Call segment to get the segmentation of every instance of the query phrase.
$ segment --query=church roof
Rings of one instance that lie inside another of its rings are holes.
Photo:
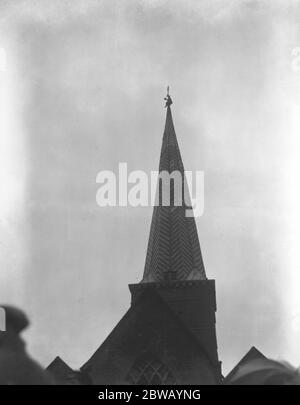
[[[161,297],[155,289],[146,288],[139,297],[136,305],[132,305],[101,345],[85,364],[79,369],[84,373],[88,374],[91,379],[93,384],[111,384],[113,379],[123,378],[126,373],[126,369],[130,368],[133,361],[142,353],[146,353],[150,352],[160,358],[176,352],[178,357],[182,358],[182,362],[186,358],[191,358],[189,352],[198,367],[201,367],[203,361],[213,376],[218,376],[218,364],[211,357],[204,347],[189,329]],[[183,362],[177,372],[182,372]],[[201,363],[198,356],[202,358]]]
[[[242,358],[236,365],[229,373],[226,377],[224,382],[227,383],[234,377],[241,367],[245,365],[247,362],[258,359],[266,359],[266,358],[256,347],[252,346],[251,348]]]
[[[60,358],[62,357],[57,356],[48,366],[47,368],[46,368],[49,373],[54,377],[57,384],[68,385],[78,385],[84,383],[83,378],[80,372],[74,370],[65,362]]]
[[[170,174],[175,171],[181,172],[182,180],[182,189],[185,190],[186,198],[182,198],[183,204],[175,206],[171,195],[171,204],[164,206],[160,197],[159,204],[154,207],[147,252],[143,278],[141,282],[156,282],[168,280],[205,280],[206,276],[197,231],[195,220],[193,216],[186,217],[186,208],[191,207],[184,202],[189,201],[188,189],[186,183],[183,164],[177,140],[172,117],[171,107],[172,101],[169,96],[166,103],[167,111],[160,158],[159,169],[159,173],[165,171]],[[162,190],[158,183],[157,193]]]
[[[61,357],[58,356],[48,365],[47,370],[53,370],[64,373],[73,372],[72,368],[65,362],[63,361]]]

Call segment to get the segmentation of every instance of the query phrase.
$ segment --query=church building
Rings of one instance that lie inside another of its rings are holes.
[[[172,196],[174,189],[171,182],[171,201],[167,207],[161,201],[154,207],[144,271],[141,281],[137,284],[128,285],[131,295],[131,306],[109,335],[87,362],[81,368],[81,372],[94,384],[131,384],[143,385],[158,384],[162,385],[191,384],[220,384],[222,379],[221,364],[218,357],[216,333],[216,306],[215,281],[207,278],[203,261],[194,217],[185,215],[188,204],[176,205]],[[166,98],[166,118],[160,157],[159,172],[166,171],[170,173],[178,170],[182,175],[182,182],[185,183],[184,168],[173,123],[171,108],[172,101],[169,94]],[[159,182],[157,193],[161,189]]]
[[[207,279],[204,266],[194,217],[185,217],[186,205],[176,206],[171,196],[170,206],[165,206],[161,203],[154,208],[144,272],[141,283],[129,285],[131,296],[131,305],[128,311],[93,355],[82,367],[82,371],[89,376],[93,384],[218,384],[221,380],[221,366],[218,358],[215,319],[216,306],[215,281]],[[184,168],[174,128],[171,110],[172,99],[167,95],[166,102],[166,119],[161,151],[159,170],[168,172],[179,171],[184,179]]]

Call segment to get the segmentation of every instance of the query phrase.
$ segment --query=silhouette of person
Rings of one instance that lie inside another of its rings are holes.
[[[29,321],[26,315],[20,310],[14,307],[13,306],[0,306],[5,310],[6,324],[6,331],[0,331],[0,385],[52,385],[53,383],[52,377],[37,363],[32,359],[28,355],[25,348],[25,343],[19,334],[29,325]]]
[[[171,106],[170,105],[173,103],[171,98],[169,94],[166,94],[168,95],[164,98],[165,102],[166,100],[165,107]]]

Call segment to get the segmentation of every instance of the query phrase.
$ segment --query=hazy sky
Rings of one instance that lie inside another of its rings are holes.
[[[300,193],[298,184],[300,135],[300,71],[293,64],[293,49],[300,47],[300,1],[227,1],[213,0],[167,1],[26,0],[0,3],[0,48],[6,55],[6,65],[0,63],[1,122],[0,175],[0,302],[14,303],[25,309],[33,323],[25,335],[30,353],[45,366],[58,354],[73,367],[80,367],[97,348],[123,315],[131,303],[127,284],[141,281],[153,208],[99,208],[96,204],[96,175],[101,170],[117,170],[119,162],[127,162],[129,170],[157,170],[165,116],[163,100],[167,83],[172,89],[174,123],[186,170],[205,170],[205,212],[196,222],[208,277],[216,279],[217,297],[217,332],[220,358],[226,373],[253,344],[267,356],[300,364],[300,281],[298,248],[300,239]]]

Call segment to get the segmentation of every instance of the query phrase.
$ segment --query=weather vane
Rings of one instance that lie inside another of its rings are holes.
[[[168,107],[173,103],[171,98],[169,94],[169,86],[167,86],[167,95],[164,99],[166,102],[165,107]]]

